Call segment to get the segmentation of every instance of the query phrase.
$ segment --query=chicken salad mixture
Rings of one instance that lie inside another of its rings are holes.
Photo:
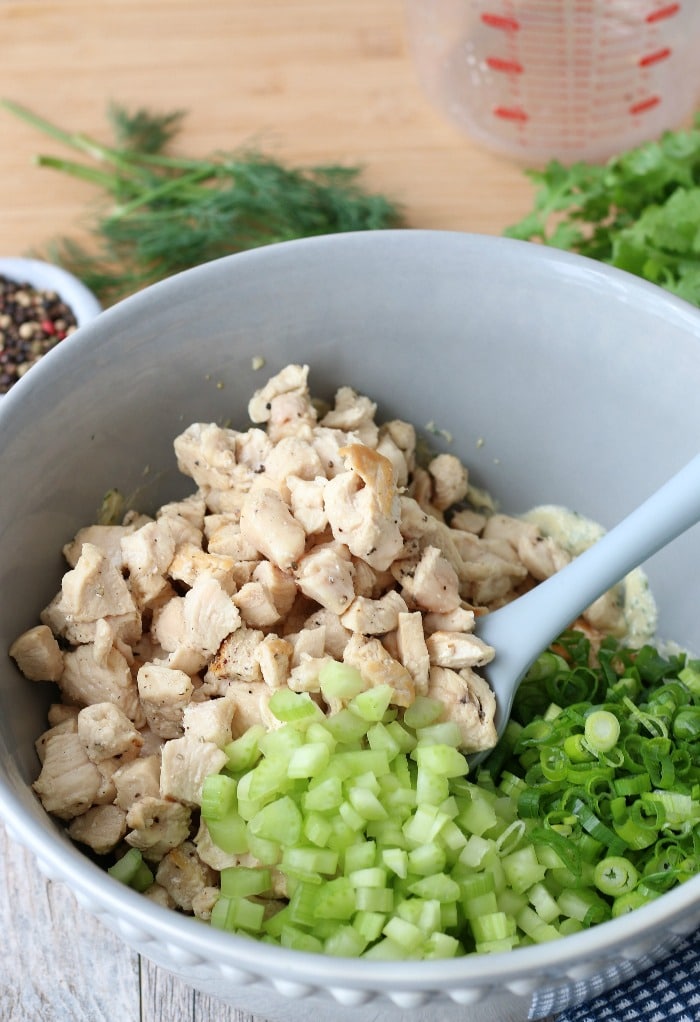
[[[331,407],[322,407],[309,393],[308,366],[287,365],[253,395],[248,410],[252,426],[242,432],[212,423],[192,423],[173,443],[179,469],[194,482],[192,494],[148,516],[131,511],[117,524],[86,525],[63,549],[68,568],[58,593],[40,615],[41,623],[19,636],[9,652],[28,680],[55,683],[61,696],[50,707],[47,729],[35,743],[42,768],[33,786],[47,811],[65,823],[70,837],[99,856],[119,857],[126,848],[137,849],[154,873],[146,894],[161,903],[207,920],[211,914],[221,870],[239,863],[255,866],[253,855],[222,852],[199,815],[205,779],[227,766],[226,747],[256,728],[271,732],[281,726],[269,703],[280,690],[307,695],[326,718],[346,707],[350,698],[323,692],[319,678],[327,664],[341,663],[355,670],[365,691],[388,687],[392,712],[399,718],[420,699],[438,701],[462,754],[495,746],[494,697],[479,671],[495,654],[474,632],[475,619],[513,599],[562,567],[573,555],[534,521],[471,507],[469,470],[450,452],[419,458],[415,427],[399,419],[377,424],[375,402],[347,386],[339,387]],[[594,643],[605,635],[624,636],[629,632],[621,590],[612,590],[589,608],[577,624]]]

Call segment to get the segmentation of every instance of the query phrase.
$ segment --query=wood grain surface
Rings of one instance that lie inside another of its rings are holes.
[[[68,129],[107,138],[105,112],[110,101],[165,112],[182,109],[188,113],[177,146],[182,153],[201,154],[253,144],[279,158],[302,164],[337,162],[363,165],[365,187],[383,192],[402,204],[408,226],[497,234],[529,210],[533,191],[521,168],[472,144],[427,103],[418,85],[406,40],[401,0],[13,0],[0,0],[0,95],[23,104]],[[128,950],[116,937],[85,914],[62,886],[44,881],[27,854],[10,841],[0,827],[0,1021],[15,1022],[248,1022],[249,1017],[196,993]],[[37,152],[68,154],[23,123],[0,110],[0,256],[16,256],[41,251],[49,240],[60,235],[80,236],[95,195],[89,186],[32,164]]]

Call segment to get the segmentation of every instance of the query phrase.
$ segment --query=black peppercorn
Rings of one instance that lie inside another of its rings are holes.
[[[77,324],[73,311],[55,291],[37,289],[25,282],[17,282],[0,274],[0,394],[6,393],[19,378],[48,351],[75,331]]]

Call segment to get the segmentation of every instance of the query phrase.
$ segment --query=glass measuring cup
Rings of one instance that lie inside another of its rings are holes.
[[[405,0],[409,33],[419,75],[428,97],[468,134],[490,148],[534,165],[555,157],[568,164],[577,160],[600,161],[687,122],[700,100],[700,0],[409,0]]]

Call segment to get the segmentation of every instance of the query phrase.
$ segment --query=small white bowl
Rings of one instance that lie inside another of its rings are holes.
[[[27,284],[37,290],[56,292],[65,304],[71,309],[78,327],[83,326],[94,319],[103,310],[96,296],[75,276],[57,265],[37,259],[14,257],[0,257],[0,275],[21,284]]]

